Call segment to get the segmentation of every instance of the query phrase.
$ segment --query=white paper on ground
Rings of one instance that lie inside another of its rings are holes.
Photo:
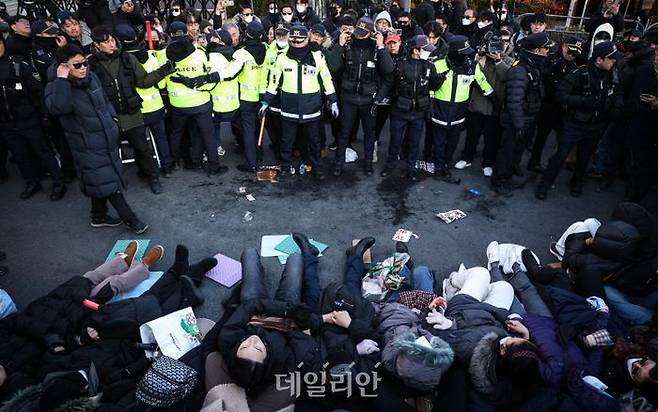
[[[260,253],[261,257],[272,257],[283,256],[287,254],[277,250],[274,248],[283,241],[288,235],[264,235],[261,239],[261,246]]]

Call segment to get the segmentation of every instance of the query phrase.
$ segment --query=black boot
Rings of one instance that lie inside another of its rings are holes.
[[[409,254],[409,251],[408,246],[405,242],[397,241],[395,247],[396,254],[397,253],[404,253]],[[406,264],[409,270],[413,271],[414,266],[414,262],[413,261],[410,257]]]
[[[203,295],[197,287],[194,282],[190,277],[184,275],[180,277],[180,279],[182,290],[182,295],[186,306],[194,307],[199,306],[203,304],[205,300]]]
[[[293,232],[292,237],[296,244],[297,244],[301,251],[302,256],[307,256],[311,255],[314,256],[318,256],[320,252],[314,245],[312,245],[306,235],[298,232]]]
[[[337,177],[341,175],[342,173],[343,166],[342,164],[337,162],[334,167],[332,174],[332,175]]]
[[[193,280],[197,286],[201,284],[202,280],[204,279],[204,275],[212,269],[217,265],[217,260],[214,258],[206,258],[190,266],[187,276]]]
[[[535,197],[540,200],[545,200],[547,196],[547,191],[548,193],[547,187],[542,183],[540,183],[537,187],[535,191]]]
[[[41,190],[42,190],[42,187],[39,182],[29,182],[24,190],[20,195],[20,199],[25,200],[30,198],[35,194]]]
[[[61,185],[57,185],[53,186],[50,198],[51,201],[57,201],[61,200],[64,196],[67,190],[67,187],[63,184],[59,184]]]
[[[346,250],[346,255],[359,256],[363,256],[366,251],[372,247],[375,243],[375,237],[367,237],[362,239],[354,246],[352,246]]]
[[[521,253],[522,261],[527,270],[527,272],[530,276],[531,279],[536,278],[538,274],[542,268],[533,255],[530,249],[524,249]]]
[[[373,163],[372,161],[368,161],[366,160],[364,165],[364,169],[365,175],[369,177],[369,176],[373,175],[374,171],[373,167]]]

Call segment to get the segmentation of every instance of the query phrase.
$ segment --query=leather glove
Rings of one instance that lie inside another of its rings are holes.
[[[445,330],[451,328],[453,321],[445,317],[442,313],[438,312],[434,309],[430,312],[429,312],[426,318],[426,322],[433,325],[434,329]]]
[[[161,76],[164,77],[175,72],[176,71],[174,62],[170,60],[167,60],[164,64],[157,69],[157,73]]]
[[[258,116],[262,119],[266,114],[269,108],[269,104],[266,102],[262,102],[261,107],[258,112]]]
[[[338,118],[340,113],[339,111],[338,104],[335,102],[330,105],[332,115],[334,118]]]
[[[362,356],[370,354],[381,351],[378,347],[378,343],[370,339],[365,339],[358,343],[356,347],[358,354]]]
[[[194,89],[199,86],[203,84],[204,84],[204,82],[200,82],[200,78],[202,78],[206,76],[201,76],[194,78],[185,77],[179,76],[173,76],[175,77],[171,77],[171,81],[178,83],[180,83],[191,89]]]

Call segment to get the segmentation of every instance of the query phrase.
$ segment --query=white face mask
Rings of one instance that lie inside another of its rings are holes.
[[[467,26],[471,24],[471,23],[470,19],[464,18],[462,20],[462,24],[463,26]]]
[[[420,52],[420,59],[424,60],[428,60],[431,54],[431,52],[430,51],[422,50]]]
[[[507,12],[502,12],[500,16],[500,18],[502,21],[506,20],[507,16]]]
[[[180,11],[179,10],[175,10],[171,12],[172,16],[176,17],[180,15]]]
[[[306,11],[307,7],[307,5],[305,4],[297,4],[296,7],[296,11],[301,14],[302,14]]]
[[[292,21],[292,17],[294,16],[291,15],[284,15],[282,16],[283,20],[287,23],[290,23]]]
[[[250,16],[244,16],[243,19],[246,23],[249,23],[253,21],[253,15],[248,15]]]
[[[285,40],[276,40],[276,43],[279,48],[284,48],[288,46],[288,42]]]
[[[481,21],[477,22],[478,29],[479,28],[481,29],[487,26],[487,23],[483,22],[484,21]]]

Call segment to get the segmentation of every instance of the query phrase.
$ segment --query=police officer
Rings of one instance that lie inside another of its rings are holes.
[[[571,196],[581,196],[587,165],[611,118],[619,114],[623,104],[622,96],[615,71],[615,63],[624,56],[615,49],[614,43],[607,41],[595,45],[587,65],[581,66],[567,75],[559,85],[556,94],[559,103],[563,106],[565,113],[565,121],[556,152],[550,160],[535,193],[538,199],[545,199],[548,191],[558,175],[564,161],[573,147],[577,145],[576,165],[570,185]]]
[[[382,33],[374,31],[373,21],[367,17],[360,18],[349,42],[349,32],[340,34],[338,47],[332,47],[329,53],[337,53],[337,66],[333,70],[342,70],[340,108],[343,115],[340,120],[340,129],[333,173],[336,177],[341,175],[345,159],[345,151],[356,123],[356,128],[360,119],[363,130],[364,140],[364,171],[367,177],[373,175],[373,156],[375,136],[375,118],[371,110],[374,100],[381,101],[383,96],[376,97],[381,82],[383,77],[392,73],[395,67],[392,59],[384,44],[384,37]]]
[[[240,123],[242,131],[246,162],[237,167],[241,172],[254,173],[257,165],[257,117],[261,96],[265,91],[267,83],[267,65],[265,60],[266,48],[262,40],[264,29],[260,21],[254,20],[247,24],[245,40],[242,47],[234,52],[233,59],[241,63],[242,69],[238,77],[238,81],[240,89]]]
[[[154,72],[147,73],[139,62],[136,57],[129,53],[125,53],[112,34],[105,26],[97,26],[92,32],[93,47],[92,54],[89,59],[90,70],[98,76],[109,99],[117,113],[121,139],[126,139],[135,150],[135,159],[141,175],[146,178],[153,193],[158,194],[162,192],[161,184],[159,180],[160,175],[151,144],[146,139],[143,116],[140,110],[142,99],[136,92],[137,87],[147,88],[156,84],[166,76],[173,71],[173,63],[164,64]],[[116,36],[121,41],[133,41],[137,38],[134,29],[128,25],[122,24],[115,27]]]
[[[166,80],[163,79],[155,85],[147,88],[137,88],[136,90],[142,100],[141,109],[144,119],[144,125],[156,144],[162,175],[170,178],[173,168],[173,163],[165,126],[165,103],[162,94],[166,87]],[[129,40],[121,44],[125,50],[133,53],[144,69],[148,73],[154,72],[166,63],[166,58],[163,41],[160,34],[157,30],[151,29],[151,41],[154,48],[149,50],[146,46],[145,39],[146,33],[141,32],[137,41]]]
[[[549,134],[554,130],[558,133],[561,129],[562,121],[562,110],[556,99],[556,92],[558,85],[565,76],[576,68],[580,64],[583,42],[575,37],[568,37],[563,42],[558,51],[549,57],[544,67],[543,76],[543,80],[545,88],[545,98],[537,122],[537,133],[533,144],[532,153],[527,165],[527,170],[531,171],[544,172],[540,165],[541,157],[545,143]]]
[[[43,87],[40,76],[33,67],[19,57],[8,56],[4,38],[0,37],[0,132],[18,164],[19,169],[27,184],[26,188],[20,195],[20,199],[28,199],[41,189],[39,171],[39,166],[34,164],[35,156],[52,176],[53,184],[50,199],[54,201],[60,200],[64,195],[66,190],[61,171],[50,145],[43,132],[41,124],[44,113],[42,106],[43,94]]]
[[[281,161],[281,178],[291,171],[291,161],[292,147],[294,143],[299,129],[304,136],[312,168],[312,174],[318,180],[324,180],[325,177],[320,167],[320,141],[318,129],[322,111],[321,93],[323,90],[331,106],[332,115],[338,118],[339,112],[334,88],[329,70],[321,51],[311,52],[309,45],[308,29],[301,25],[294,25],[289,35],[289,42],[290,46],[287,52],[278,57],[271,72],[269,84],[259,114],[264,117],[274,98],[278,95],[280,99],[283,135],[282,136],[280,153]]]
[[[239,87],[237,75],[241,72],[241,63],[233,59],[234,51],[230,34],[227,30],[221,29],[207,34],[208,42],[206,49],[210,70],[214,72],[221,72],[227,70],[233,70],[230,76],[225,78],[214,86],[211,91],[215,143],[218,145],[218,154],[223,156],[221,144],[221,123],[226,122],[231,122],[240,108]]]
[[[66,43],[65,37],[60,34],[60,31],[56,24],[44,19],[40,19],[31,24],[31,32],[33,36],[32,49],[31,56],[34,66],[43,80],[47,81],[47,70],[55,61],[55,51]]]
[[[273,71],[274,66],[279,56],[286,53],[289,47],[288,38],[291,27],[288,23],[280,22],[275,27],[275,40],[268,46],[266,54],[266,59],[268,74],[268,85],[270,80],[270,76]],[[282,134],[279,96],[278,95],[271,101],[265,126],[277,161],[280,161],[280,143]]]
[[[196,48],[187,34],[187,26],[183,22],[175,21],[170,24],[168,28],[172,38],[166,50],[166,57],[176,63],[176,74],[167,77],[167,89],[171,106],[171,118],[170,143],[173,157],[175,162],[181,162],[181,143],[183,135],[190,121],[194,121],[199,131],[200,141],[193,144],[193,162],[200,164],[204,148],[208,158],[208,175],[225,173],[229,168],[219,165],[218,145],[214,138],[211,97],[209,92],[221,78],[217,72],[208,73],[209,66],[206,54],[201,50]]]
[[[424,135],[425,118],[430,107],[430,91],[439,88],[439,77],[433,64],[427,60],[435,48],[425,35],[415,35],[409,42],[410,55],[398,60],[394,74],[385,83],[384,89],[381,94],[385,96],[392,96],[390,126],[390,132],[391,138],[385,165],[380,175],[386,177],[393,173],[399,154],[403,138],[406,134],[409,141],[409,153],[407,157],[407,178],[413,182],[418,180],[415,166],[418,156],[420,138]]]
[[[544,90],[542,78],[542,67],[552,43],[546,34],[542,32],[528,35],[519,41],[516,59],[507,73],[504,108],[501,115],[502,133],[501,140],[491,181],[494,190],[499,194],[510,195],[512,188],[520,187],[522,183],[511,180],[513,174],[520,174],[520,162],[528,138],[534,130],[536,118],[540,110],[544,95]]]
[[[459,141],[459,137],[463,127],[470,97],[471,84],[475,81],[484,96],[492,96],[493,89],[486,79],[479,65],[474,62],[475,50],[470,47],[468,39],[464,36],[456,35],[449,40],[449,49],[447,57],[433,62],[440,81],[440,87],[433,91],[433,107],[432,114],[434,149],[435,179],[458,184],[457,180],[452,179],[449,169],[453,155]]]

